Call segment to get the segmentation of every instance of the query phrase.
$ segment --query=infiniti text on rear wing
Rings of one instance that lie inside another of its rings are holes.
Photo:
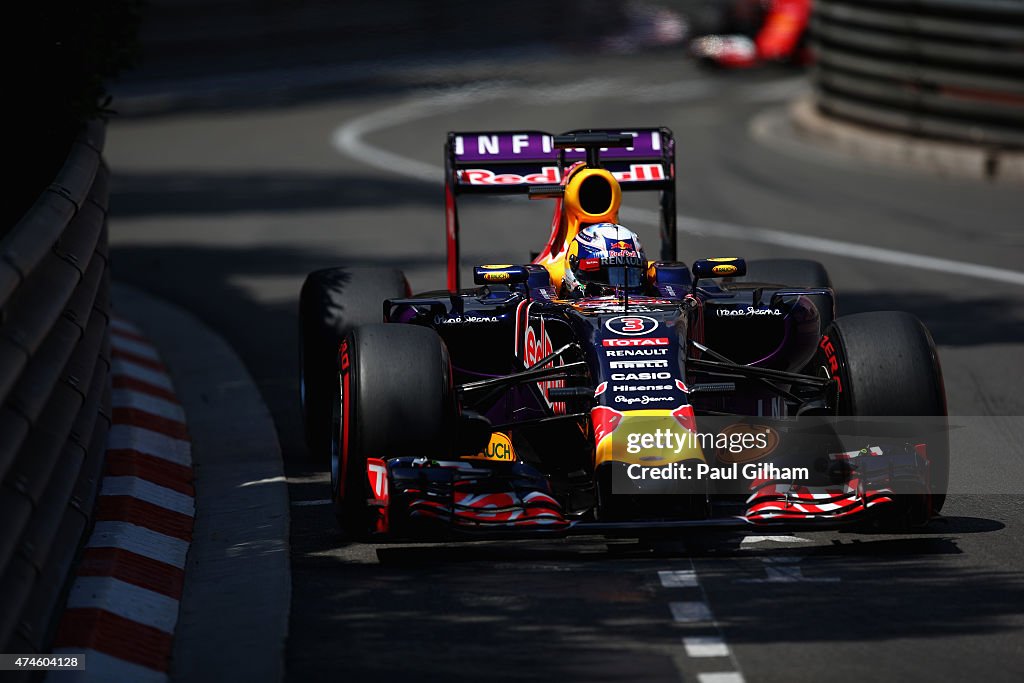
[[[508,131],[504,132],[449,132],[446,147],[446,183],[451,183],[454,193],[526,193],[530,185],[546,185],[559,183],[565,170],[578,161],[586,161],[586,151],[582,149],[557,149],[553,143],[554,135],[539,131]],[[662,190],[672,181],[674,174],[674,140],[670,131],[664,128],[644,128],[631,130],[606,130],[602,132],[630,135],[634,143],[628,147],[607,147],[600,150],[600,165],[612,173],[624,190]]]

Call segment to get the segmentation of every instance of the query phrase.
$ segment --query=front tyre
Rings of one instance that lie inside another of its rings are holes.
[[[947,407],[941,368],[936,348],[928,330],[916,317],[904,312],[887,311],[863,313],[838,318],[825,330],[815,364],[824,374],[839,379],[838,411],[840,415],[881,418],[883,424],[894,418],[930,417],[939,419],[927,420],[904,419],[897,424],[893,435],[910,441],[925,440],[930,464],[930,486],[932,493],[932,511],[938,513],[943,506],[948,485],[950,455],[946,423]]]
[[[383,303],[385,299],[407,296],[409,291],[404,275],[397,269],[336,267],[314,271],[307,276],[300,293],[299,334],[300,397],[307,447],[312,456],[326,460],[329,447],[328,439],[331,416],[331,399],[336,390],[339,344],[353,327],[369,323],[380,323],[383,319]]]
[[[447,347],[433,329],[404,324],[374,324],[356,327],[341,343],[336,387],[331,404],[331,484],[335,513],[343,532],[354,540],[366,540],[378,525],[382,511],[374,507],[367,467],[367,458],[384,460],[405,456],[444,459],[451,457],[457,410]]]

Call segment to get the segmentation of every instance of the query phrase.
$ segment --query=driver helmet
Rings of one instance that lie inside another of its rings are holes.
[[[618,291],[641,292],[645,284],[648,264],[639,236],[620,224],[606,222],[588,225],[577,234],[567,250],[563,283],[563,291],[566,296],[589,296],[613,294]]]

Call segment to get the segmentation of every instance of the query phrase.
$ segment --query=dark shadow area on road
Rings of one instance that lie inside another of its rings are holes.
[[[115,218],[154,216],[264,212],[296,212],[326,209],[414,205],[440,205],[442,194],[439,186],[392,177],[384,181],[378,178],[343,174],[279,171],[275,172],[223,173],[199,171],[118,173],[113,182],[112,211]]]
[[[687,567],[687,561],[637,553],[625,557],[601,548],[607,541],[599,536],[547,541],[483,542],[458,545],[403,545],[346,547],[333,527],[328,507],[292,509],[298,527],[319,530],[293,538],[294,564],[309,583],[297,582],[295,590],[315,602],[297,636],[323,628],[351,647],[346,669],[357,676],[374,673],[386,680],[399,680],[429,661],[431,680],[469,680],[502,663],[488,678],[511,680],[527,671],[541,670],[573,680],[633,680],[623,667],[678,642],[681,636],[706,632],[707,625],[673,625],[666,603],[671,599],[692,599],[692,594],[667,591],[658,585],[657,570]],[[686,542],[717,620],[726,630],[729,643],[735,646],[826,642],[878,644],[901,637],[936,639],[963,635],[982,636],[1010,631],[1024,601],[1024,578],[1018,572],[974,569],[947,528],[943,536],[865,537],[829,545],[771,550],[702,550],[699,543]],[[804,576],[818,582],[742,583],[765,577],[765,560],[785,561],[792,555],[802,555]],[[368,653],[396,640],[403,643],[403,659],[377,663]],[[293,672],[312,665],[317,651],[304,645],[289,650]],[[582,672],[597,661],[611,668]],[[649,679],[660,680],[669,672],[654,671]],[[1002,525],[976,521],[993,532]],[[494,651],[496,636],[505,646]],[[437,648],[438,643],[456,644],[451,648]],[[858,671],[869,664],[851,663]]]
[[[138,287],[187,309],[224,337],[240,356],[257,384],[274,418],[286,462],[306,459],[298,406],[298,319],[297,315],[299,287],[307,272],[340,264],[330,255],[307,249],[270,247],[232,248],[180,246],[115,246],[111,248],[112,269],[117,280]],[[393,258],[382,252],[374,255],[353,255],[352,261],[362,265],[406,268],[427,265],[441,269],[442,259],[432,256]],[[296,277],[294,292],[267,291],[267,299],[260,300],[250,291],[239,285],[237,277]]]
[[[965,287],[952,276],[935,276],[950,279],[950,296],[912,292],[902,292],[897,289],[847,293],[841,290],[837,292],[837,305],[841,316],[870,311],[897,310],[909,312],[918,317],[930,331],[937,345],[964,346],[1005,343],[1016,344],[1024,340],[1024,308],[1019,301],[993,296],[977,296],[983,292]]]
[[[861,641],[869,643],[910,636],[929,640],[968,634],[984,635],[1017,630],[1012,620],[1020,615],[1024,597],[1024,577],[1016,570],[981,569],[962,553],[955,537],[864,540],[834,545],[743,554],[767,564],[797,554],[807,557],[801,565],[809,582],[750,583],[765,574],[746,575],[734,567],[735,555],[699,563],[700,578],[712,602],[727,603],[729,641],[736,644],[793,641]],[[766,626],[766,615],[775,614],[781,604],[785,606],[785,633],[773,633]],[[837,577],[841,581],[829,582],[828,577]]]

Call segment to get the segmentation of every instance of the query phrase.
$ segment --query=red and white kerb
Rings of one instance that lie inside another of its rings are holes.
[[[87,669],[78,673],[83,681],[166,681],[184,581],[186,557],[191,542],[195,508],[191,446],[184,413],[154,346],[132,325],[116,318],[112,323],[112,425],[108,437],[105,470],[97,506],[95,527],[88,541],[56,637],[54,653],[86,653]]]

